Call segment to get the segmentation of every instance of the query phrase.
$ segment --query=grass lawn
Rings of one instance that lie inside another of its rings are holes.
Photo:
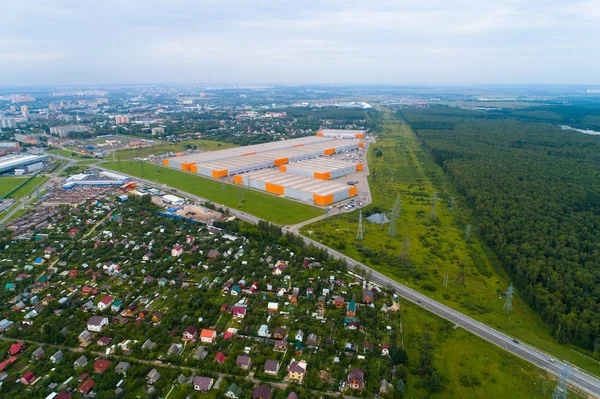
[[[30,177],[19,177],[8,176],[0,178],[0,197],[5,195],[17,187]],[[33,179],[10,196],[12,198],[17,199],[27,195],[39,185],[43,183],[47,179],[39,176]]]
[[[584,351],[571,346],[558,344],[539,315],[527,306],[516,292],[513,302],[513,311],[507,315],[503,309],[505,291],[511,281],[491,251],[482,245],[477,237],[476,222],[442,170],[422,148],[416,136],[408,126],[388,115],[384,131],[369,151],[370,182],[374,205],[383,208],[388,217],[399,194],[402,202],[400,215],[396,221],[396,238],[388,237],[389,224],[381,225],[365,222],[365,236],[362,242],[356,241],[358,212],[333,217],[304,227],[303,233],[312,232],[312,237],[441,302],[514,337],[600,376],[600,366],[572,350]],[[467,224],[474,225],[469,243],[464,237]],[[437,193],[436,217],[431,220],[434,193]],[[465,272],[464,285],[458,280],[462,263]],[[451,211],[449,207],[451,197],[455,197],[455,210]],[[405,251],[405,237],[411,238],[409,248]],[[374,156],[377,149],[382,150],[382,157]],[[444,288],[444,278],[447,274],[448,284]],[[402,256],[406,251],[406,260]]]
[[[137,158],[144,158],[153,155],[158,155],[170,152],[178,152],[186,150],[186,145],[196,146],[197,150],[212,151],[236,147],[239,145],[229,143],[207,140],[190,140],[177,143],[168,143],[158,142],[155,146],[136,149],[119,150],[117,154],[121,160],[127,160]],[[112,155],[108,157],[112,159]]]
[[[106,168],[144,178],[151,181],[156,181],[215,202],[281,225],[291,225],[322,215],[324,210],[310,205],[304,204],[230,184],[223,184],[218,181],[145,162],[142,167],[141,162],[127,161],[121,161],[120,165],[114,162],[102,164]],[[243,192],[243,201],[240,205],[240,199]]]

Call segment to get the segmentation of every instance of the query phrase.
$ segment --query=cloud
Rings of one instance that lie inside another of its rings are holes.
[[[0,21],[0,84],[19,83],[45,84],[64,83],[210,82],[293,83],[436,83],[531,82],[564,83],[599,82],[597,39],[600,35],[600,7],[598,1],[520,0],[498,0],[490,3],[477,0],[406,1],[386,0],[331,0],[325,1],[241,0],[201,1],[189,0],[95,0],[91,1],[57,0],[24,0],[4,3]]]

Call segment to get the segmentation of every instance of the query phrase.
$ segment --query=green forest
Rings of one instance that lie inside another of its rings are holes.
[[[452,178],[457,188],[474,210],[481,236],[496,253],[522,295],[551,328],[558,342],[571,343],[593,351],[596,356],[600,350],[600,256],[600,137],[562,130],[557,124],[574,117],[572,112],[562,115],[555,108],[547,111],[539,110],[539,120],[522,115],[523,110],[475,111],[446,107],[436,107],[428,109],[406,109],[398,112],[411,126],[435,159]],[[551,114],[560,116],[550,124]]]

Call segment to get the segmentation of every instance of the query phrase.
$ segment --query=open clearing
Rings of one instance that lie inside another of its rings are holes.
[[[144,158],[153,155],[158,155],[173,152],[180,152],[192,148],[203,151],[209,151],[220,150],[239,146],[235,144],[208,140],[200,140],[189,140],[176,143],[157,142],[157,144],[153,146],[136,149],[125,149],[117,151],[116,156],[120,157],[121,160],[127,160],[137,158]],[[112,155],[108,157],[109,159]]]
[[[0,177],[0,197],[5,195],[26,181],[30,177],[19,177],[8,176],[4,177]],[[46,179],[39,176],[34,178],[10,196],[12,198],[17,199],[22,197],[28,194],[33,190]]]
[[[325,210],[312,206],[292,201],[238,186],[222,183],[218,181],[196,175],[178,171],[146,162],[142,163],[131,161],[122,161],[118,163],[112,162],[101,165],[117,172],[122,172],[162,184],[166,184],[177,189],[205,198],[218,204],[224,205],[269,221],[273,223],[284,225],[291,225],[322,215]]]

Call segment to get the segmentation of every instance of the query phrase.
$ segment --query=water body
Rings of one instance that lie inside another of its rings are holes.
[[[586,134],[595,135],[600,135],[600,132],[592,130],[581,129],[575,128],[568,126],[564,125],[560,125],[561,129],[566,130],[571,130]]]
[[[389,222],[389,220],[385,214],[383,213],[377,213],[370,215],[367,219],[369,222],[379,224],[384,224]]]

